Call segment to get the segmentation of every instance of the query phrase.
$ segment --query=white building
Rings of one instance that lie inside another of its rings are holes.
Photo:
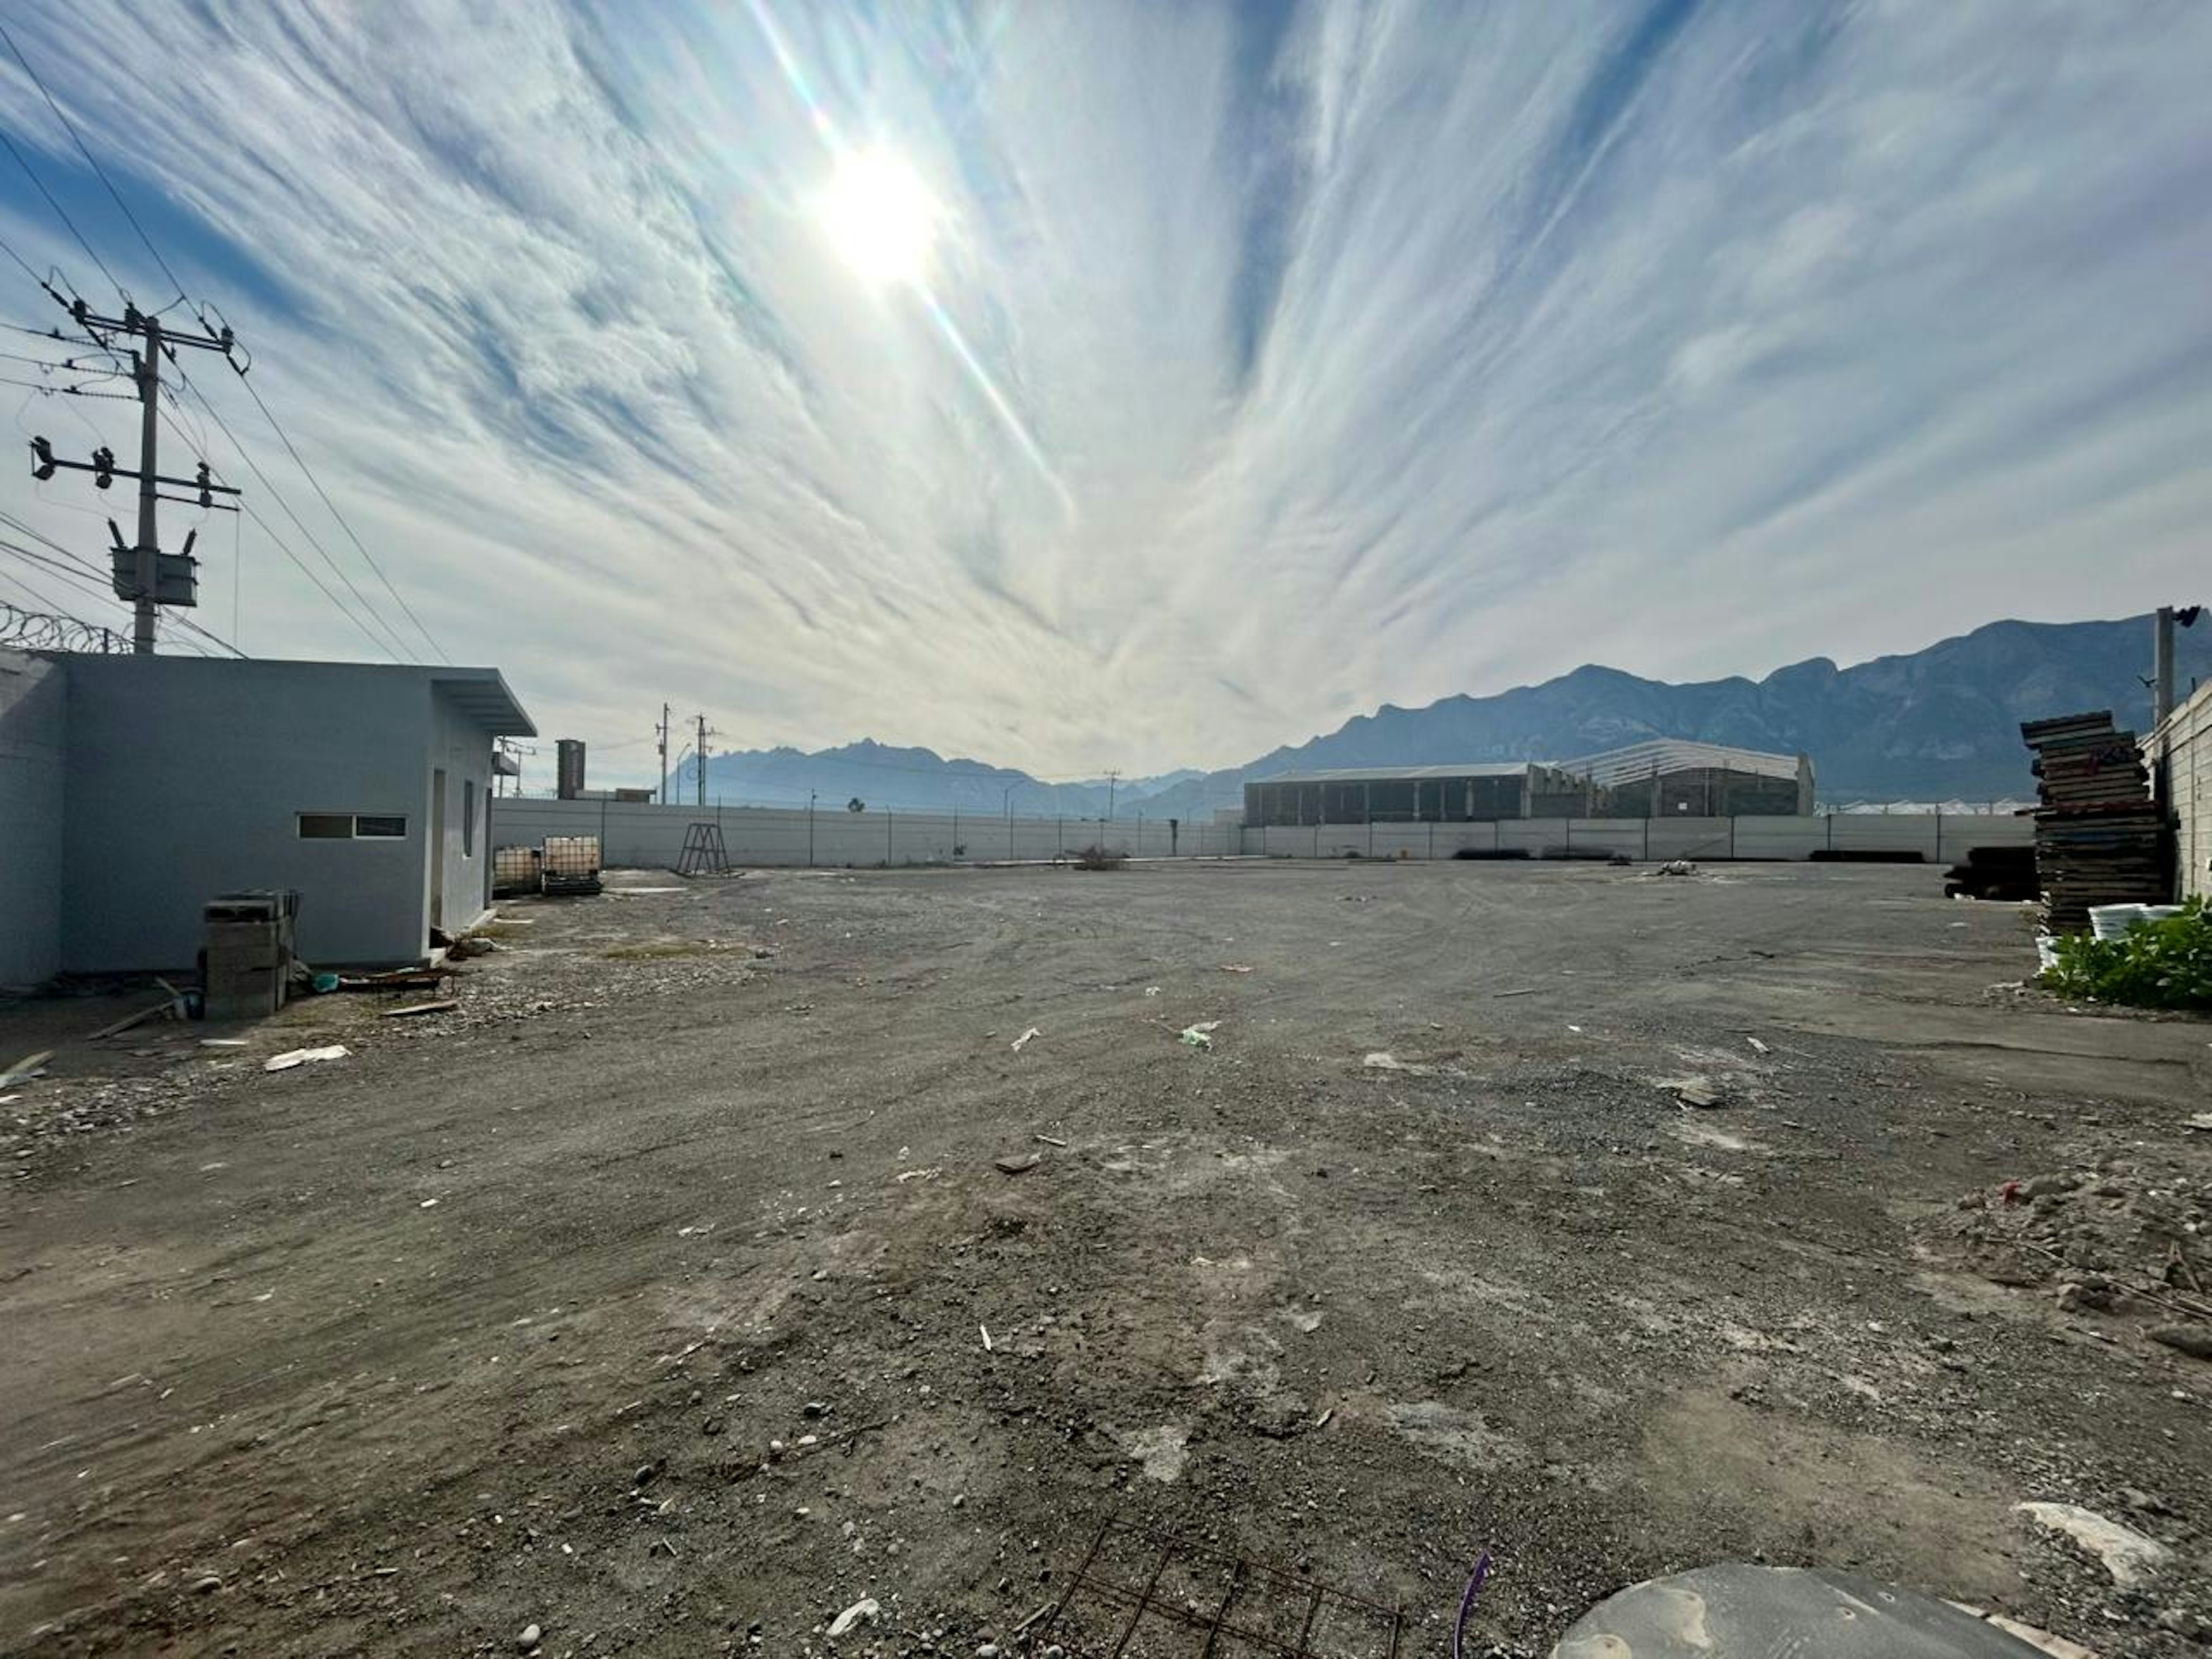
[[[495,670],[150,656],[0,653],[0,984],[35,984],[58,973],[189,969],[201,945],[203,906],[221,892],[290,888],[302,895],[295,938],[300,957],[315,966],[408,963],[426,957],[431,927],[465,928],[489,905],[489,802],[495,737],[534,735],[534,726]]]

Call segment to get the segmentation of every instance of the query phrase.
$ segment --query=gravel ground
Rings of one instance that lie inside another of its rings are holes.
[[[375,997],[314,999],[215,1049],[175,1024],[84,1042],[130,1000],[59,1000],[0,1009],[0,1059],[52,1047],[57,1059],[1,1109],[0,1304],[0,1651],[49,1654],[973,1654],[1056,1598],[1106,1518],[1182,1533],[1404,1608],[1403,1655],[1441,1656],[1473,1558],[1492,1552],[1468,1651],[1539,1656],[1592,1601],[1635,1579],[1721,1559],[1850,1566],[2002,1612],[2109,1655],[2203,1655],[2212,1620],[2212,1364],[2170,1343],[2193,1324],[2211,1166],[2212,1024],[2083,1013],[2015,987],[2033,957],[2017,908],[1943,901],[1931,870],[1746,865],[1676,878],[1597,866],[1247,863],[1071,869],[761,872],[702,884],[624,872],[602,899],[507,906],[495,952],[465,966],[453,1012],[387,1021]],[[2015,1504],[2078,1504],[2147,1540],[2131,1583]],[[269,1054],[333,1042],[348,1058],[265,1074]],[[1129,1656],[1197,1652],[1147,1627]],[[1081,1598],[1054,1638],[1081,1646]],[[1218,1585],[1162,1584],[1203,1606]]]

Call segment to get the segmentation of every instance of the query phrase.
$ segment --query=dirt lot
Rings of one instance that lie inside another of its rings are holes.
[[[2033,961],[2017,908],[1942,901],[1934,871],[1753,865],[1675,878],[1598,866],[1246,865],[763,874],[696,884],[636,872],[603,899],[514,905],[501,951],[467,965],[454,1013],[386,1021],[372,997],[317,998],[218,1050],[174,1024],[81,1042],[128,1001],[49,1001],[0,1011],[0,1056],[60,1050],[0,1116],[14,1176],[0,1191],[0,1651],[55,1654],[510,1654],[534,1623],[546,1654],[971,1654],[1056,1595],[1107,1516],[1179,1529],[1405,1608],[1404,1654],[1441,1655],[1473,1558],[1493,1552],[1468,1651],[1540,1655],[1592,1600],[1638,1577],[1719,1559],[1850,1565],[2008,1613],[2110,1655],[2202,1655],[2212,1627],[2212,1364],[2148,1338],[2187,1315],[2171,1243],[2212,1284],[2212,1137],[2187,1126],[2212,1103],[2212,1024],[2087,1015],[2008,988]],[[2131,1586],[2014,1504],[2081,1504],[2169,1551]],[[267,1054],[332,1041],[350,1058],[267,1075]],[[832,1643],[827,1622],[866,1595],[881,1612]],[[1144,1633],[1129,1655],[1197,1652]]]

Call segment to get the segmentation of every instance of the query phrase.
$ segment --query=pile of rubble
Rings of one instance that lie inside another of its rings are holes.
[[[2042,1173],[1962,1197],[1954,1230],[1973,1270],[1996,1284],[2051,1290],[2066,1311],[2139,1311],[2165,1322],[2153,1335],[2183,1352],[2212,1359],[2212,1196],[2206,1184],[2171,1169],[2161,1170],[2107,1157],[2090,1165]]]

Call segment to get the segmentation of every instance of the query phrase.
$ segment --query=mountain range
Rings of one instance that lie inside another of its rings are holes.
[[[1843,667],[1824,657],[1792,664],[1757,680],[1740,677],[1677,685],[1589,664],[1540,684],[1483,696],[1453,696],[1414,709],[1387,705],[1301,744],[1281,747],[1239,767],[1127,780],[1111,786],[1115,813],[1209,820],[1216,808],[1240,805],[1243,781],[1293,769],[1577,757],[1657,736],[1813,757],[1820,800],[2027,797],[2033,787],[2019,723],[2056,714],[2110,708],[2120,726],[2142,730],[2149,720],[2150,618],[2061,623],[1998,621],[1919,651]],[[710,757],[707,794],[738,804],[805,805],[810,792],[839,807],[857,798],[872,808],[1097,817],[1108,810],[1105,781],[1054,785],[1015,769],[865,741],[810,753],[787,748]],[[2182,692],[2212,675],[2212,617],[2177,635],[2177,684]]]

